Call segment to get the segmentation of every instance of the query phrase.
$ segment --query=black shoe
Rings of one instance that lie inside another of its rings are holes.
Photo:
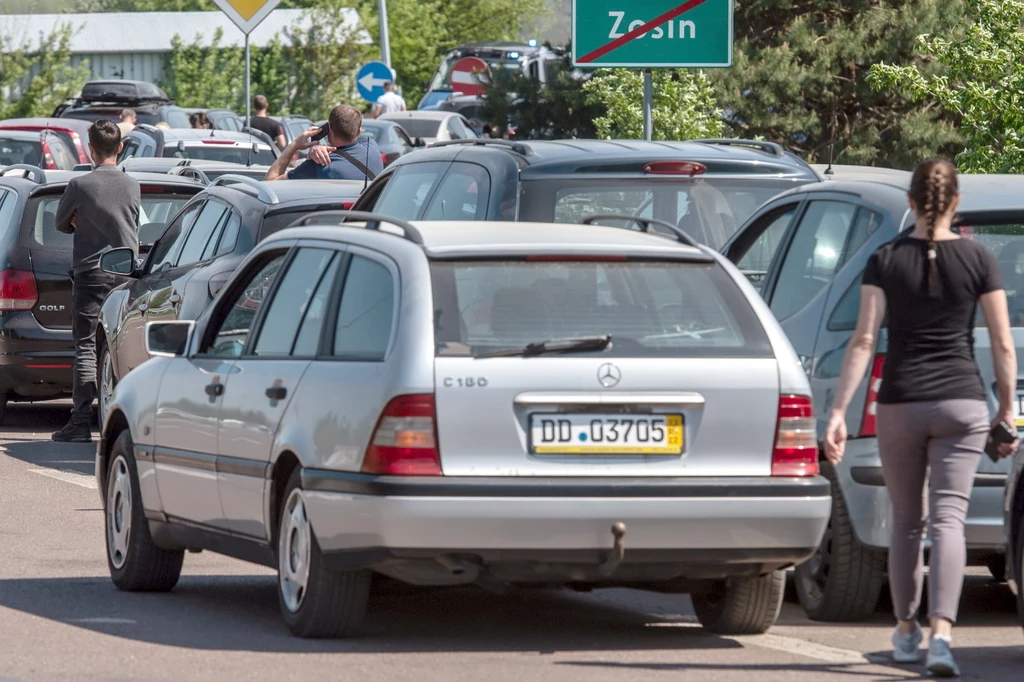
[[[61,429],[53,433],[51,437],[53,441],[58,442],[83,443],[92,443],[92,436],[91,427],[88,425],[77,425],[70,422]]]

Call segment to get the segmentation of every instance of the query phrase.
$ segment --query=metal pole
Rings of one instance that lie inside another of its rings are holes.
[[[644,139],[648,141],[652,140],[653,129],[652,112],[652,69],[644,69],[644,76],[643,111],[643,129]]]
[[[391,66],[391,58],[388,23],[386,0],[377,0],[379,20],[380,45],[382,61],[390,68]]]
[[[251,85],[250,80],[251,71],[250,64],[250,53],[249,36],[247,32],[245,35],[244,48],[245,70],[245,83],[244,87],[245,107],[246,114],[245,119],[247,126],[251,126],[251,96],[250,89]]]

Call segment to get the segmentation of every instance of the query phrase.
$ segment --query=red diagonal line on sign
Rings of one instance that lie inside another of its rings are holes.
[[[689,1],[657,17],[644,25],[630,31],[608,44],[589,53],[578,59],[576,63],[589,63],[594,61],[641,35],[657,27],[706,2],[708,0],[689,0]]]

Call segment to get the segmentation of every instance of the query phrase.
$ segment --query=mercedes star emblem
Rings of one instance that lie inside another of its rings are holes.
[[[604,388],[609,388],[617,385],[621,379],[621,371],[616,365],[609,363],[602,364],[598,371],[598,381]]]

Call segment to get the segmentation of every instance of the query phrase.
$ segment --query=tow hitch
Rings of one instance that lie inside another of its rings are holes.
[[[613,575],[623,560],[625,551],[624,540],[627,530],[626,525],[622,522],[615,522],[611,528],[611,532],[614,539],[614,543],[612,549],[603,562],[598,568],[598,573],[605,577],[609,577]]]

